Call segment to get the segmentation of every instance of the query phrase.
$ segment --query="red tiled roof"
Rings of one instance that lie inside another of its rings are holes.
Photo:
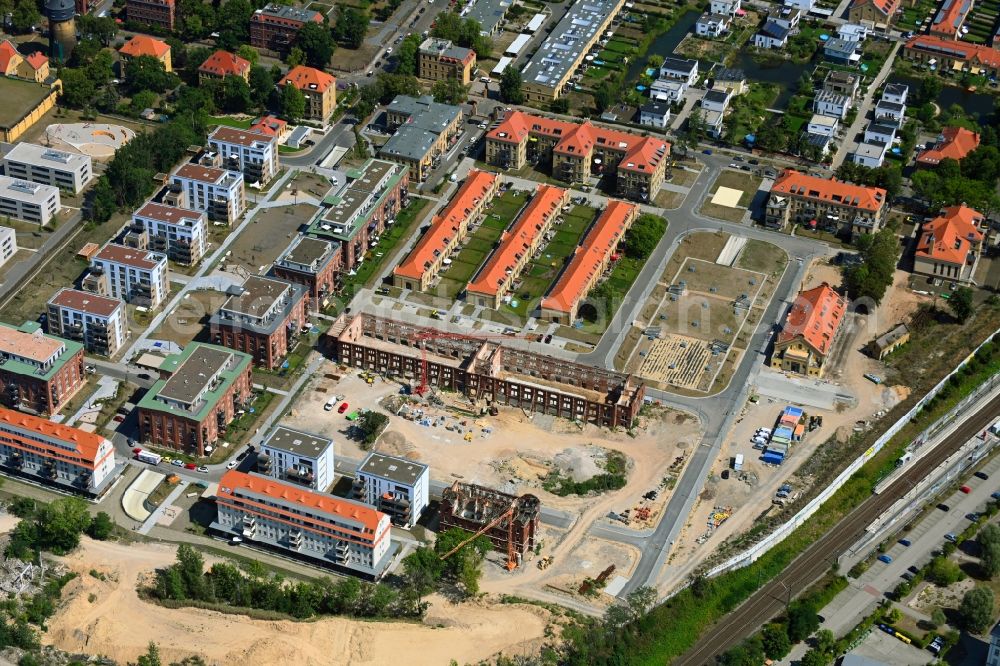
[[[25,58],[26,61],[33,69],[38,70],[48,62],[48,58],[40,52],[35,52]]]
[[[503,234],[500,247],[493,253],[476,278],[468,284],[467,289],[473,293],[496,294],[507,273],[516,263],[522,254],[529,251],[532,243],[549,218],[558,213],[561,201],[566,194],[566,190],[547,185],[539,185],[535,195],[507,233]]]
[[[939,37],[930,35],[917,35],[906,42],[905,48],[919,50],[936,56],[968,61],[972,66],[981,65],[1000,69],[1000,51],[989,47],[951,39],[943,39]]]
[[[938,217],[923,225],[916,252],[917,256],[938,262],[944,262],[961,265],[965,263],[973,243],[979,244],[983,238],[982,233],[977,229],[979,222],[985,218],[981,213],[964,205],[945,208]]]
[[[236,55],[223,50],[219,50],[215,52],[200,66],[199,71],[204,73],[222,77],[229,76],[242,76],[249,71],[251,66],[250,62]]]
[[[942,35],[954,40],[973,5],[972,0],[945,0],[933,20],[929,29],[929,33]]]
[[[10,41],[5,40],[0,43],[0,72],[6,72],[10,65],[11,60],[17,57],[20,57],[20,54]]]
[[[119,307],[123,307],[123,303],[120,299],[112,298],[70,288],[63,288],[49,300],[49,304],[64,307],[98,316],[108,317],[114,313]]]
[[[19,428],[57,439],[72,445],[75,450],[84,461],[93,465],[96,459],[100,445],[104,438],[98,435],[72,427],[58,424],[43,418],[0,407],[0,422]],[[32,441],[32,446],[42,448],[42,454],[50,457],[54,454],[65,457],[73,457],[69,450],[42,442]]]
[[[857,185],[834,179],[829,180],[808,175],[788,168],[777,179],[771,189],[771,194],[792,195],[876,212],[886,201],[886,189]]]
[[[825,355],[830,352],[830,345],[839,327],[846,312],[847,301],[831,288],[826,282],[810,290],[800,292],[787,316],[777,343],[787,342],[801,336],[806,343],[818,352]]]
[[[553,149],[555,153],[566,155],[589,155],[592,149],[599,147],[624,153],[623,160],[616,166],[630,170],[650,173],[654,171],[659,163],[670,154],[670,144],[660,139],[595,126],[588,120],[581,123],[572,123],[524,113],[520,111],[514,111],[507,114],[499,125],[487,134],[488,139],[509,143],[519,144],[532,134],[559,138]]]
[[[563,312],[570,312],[575,304],[584,296],[585,287],[609,255],[613,253],[624,236],[628,225],[629,217],[638,209],[635,205],[616,200],[610,200],[607,207],[578,247],[569,263],[550,292],[541,302],[541,308]]]
[[[331,85],[335,85],[336,81],[335,77],[323,71],[310,67],[299,65],[280,78],[280,85],[285,85],[290,83],[302,91],[315,91],[323,94]]]
[[[255,120],[249,129],[257,132],[271,136],[276,136],[281,134],[287,126],[287,122],[279,118],[270,115],[266,115]]]
[[[257,144],[271,144],[274,140],[274,134],[262,133],[252,129],[245,130],[222,125],[214,129],[208,137],[209,142],[214,140],[222,143],[239,145],[245,147],[253,147]]]
[[[900,0],[853,0],[851,7],[853,8],[862,6],[870,3],[886,17],[891,17],[895,12],[899,5]]]
[[[419,280],[431,263],[442,253],[475,206],[491,191],[498,177],[495,173],[473,169],[449,203],[432,221],[430,229],[423,235],[409,254],[394,270],[394,274]]]
[[[219,498],[236,498],[236,490],[241,489],[276,500],[305,507],[310,510],[330,514],[357,521],[363,525],[365,530],[364,537],[370,541],[375,540],[376,530],[385,515],[372,507],[330,495],[314,492],[300,486],[280,482],[268,477],[253,476],[231,469],[224,474],[219,483]],[[308,517],[300,515],[296,517],[308,521]]]
[[[942,130],[942,139],[934,147],[922,152],[917,156],[916,161],[920,164],[927,166],[939,164],[944,159],[961,160],[978,147],[980,142],[980,135],[967,129],[959,127],[947,127]]]
[[[160,262],[151,260],[149,256],[155,254],[151,251],[137,249],[114,243],[108,243],[95,255],[94,260],[101,260],[147,270],[153,270]],[[165,255],[158,256],[165,258]]]
[[[157,58],[161,58],[170,51],[170,46],[164,42],[147,35],[138,34],[133,37],[119,49],[119,53],[132,57],[147,56]]]

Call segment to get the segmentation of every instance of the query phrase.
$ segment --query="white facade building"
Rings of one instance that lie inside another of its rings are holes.
[[[353,495],[355,499],[372,506],[389,515],[394,524],[406,527],[412,527],[416,525],[429,501],[429,469],[427,465],[405,459],[372,452],[365,459],[357,470],[353,487]]]
[[[695,85],[698,79],[698,61],[691,59],[681,59],[667,57],[664,61],[660,68],[659,78],[664,79],[671,79],[684,81],[689,86]]]
[[[286,481],[305,486],[324,493],[333,485],[335,471],[334,444],[332,440],[315,434],[280,426],[275,429],[261,445],[261,451],[257,459],[258,471],[280,481]]]
[[[78,153],[71,153],[29,143],[17,143],[3,158],[4,175],[14,178],[52,186],[78,194],[93,177],[92,161],[89,156]]]
[[[223,168],[241,172],[249,183],[267,184],[278,172],[278,138],[260,133],[223,126],[219,126],[208,137],[209,149],[217,153]]]
[[[650,98],[654,100],[673,104],[682,101],[688,88],[687,80],[677,80],[660,78],[653,82],[650,87]]]
[[[205,213],[150,201],[133,213],[132,219],[135,226],[140,227],[148,236],[151,249],[166,253],[170,259],[186,265],[197,264],[207,251],[207,225]]]
[[[91,270],[83,282],[84,288],[100,295],[106,295],[132,303],[155,309],[164,301],[169,292],[169,271],[167,258],[165,254],[108,243],[91,259]]]
[[[391,522],[388,516],[362,503],[312,491],[297,485],[281,482],[270,478],[231,470],[222,476],[216,497],[217,517],[210,528],[225,535],[260,543],[288,551],[326,565],[374,579],[381,578],[392,558],[391,535]]]
[[[709,12],[712,14],[726,15],[732,17],[741,9],[741,0],[711,0]]]
[[[882,101],[903,105],[907,104],[908,92],[908,86],[904,84],[894,83],[889,83],[884,89],[881,96]]]
[[[702,37],[715,38],[720,36],[728,31],[731,18],[727,15],[719,14],[708,14],[706,13],[701,15],[695,24],[695,34]]]
[[[707,112],[714,111],[720,113],[724,113],[727,109],[732,97],[732,92],[728,90],[713,90],[706,91],[702,99],[701,104],[702,109]]]
[[[666,103],[660,102],[652,101],[645,104],[640,108],[639,117],[639,125],[655,127],[660,129],[664,129],[668,126],[671,116],[669,107]]]
[[[244,179],[242,172],[203,166],[189,163],[178,168],[171,177],[171,185],[182,193],[182,206],[207,213],[209,220],[217,220],[231,225],[243,215],[246,209]]]
[[[814,99],[814,112],[818,114],[834,117],[841,120],[845,119],[851,107],[852,103],[851,98],[845,95],[831,92],[824,90],[818,90]]]
[[[839,122],[837,118],[818,114],[814,114],[807,126],[807,131],[810,135],[814,135],[828,137],[833,137],[836,133],[839,127]]]
[[[869,31],[867,27],[863,25],[851,23],[842,24],[838,29],[838,38],[845,41],[857,42],[861,42],[866,40]]]
[[[16,231],[10,227],[0,226],[0,266],[3,266],[17,252],[18,248],[16,241]]]
[[[906,105],[889,101],[883,98],[877,104],[875,110],[875,118],[879,120],[891,122],[899,126],[903,124],[905,117]]]
[[[0,216],[26,221],[44,227],[60,211],[61,202],[59,189],[54,186],[7,176],[0,176]]]
[[[867,142],[877,142],[890,145],[894,142],[896,135],[896,128],[892,125],[882,124],[884,123],[870,122],[865,130],[864,139]]]
[[[859,144],[852,156],[852,160],[856,163],[871,168],[877,168],[882,166],[889,146],[888,144],[875,141],[866,141]]]
[[[124,345],[130,336],[130,332],[126,322],[126,307],[122,300],[64,287],[48,301],[47,316],[47,323],[50,334],[82,342],[88,352],[112,358]]]

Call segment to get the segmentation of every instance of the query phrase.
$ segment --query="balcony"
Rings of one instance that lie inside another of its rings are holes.
[[[294,548],[300,548],[302,544],[303,540],[302,532],[299,530],[295,530],[297,531],[290,532],[288,536],[288,541],[290,545]]]
[[[305,485],[310,485],[314,482],[315,476],[311,469],[304,467],[293,467],[286,468],[285,474],[286,480]]]
[[[270,475],[272,471],[272,460],[270,456],[262,453],[256,457],[256,463],[257,471],[262,474]]]

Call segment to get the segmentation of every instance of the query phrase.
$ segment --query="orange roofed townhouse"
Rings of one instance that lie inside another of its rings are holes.
[[[832,229],[842,233],[850,232],[852,237],[867,233],[875,233],[881,228],[887,205],[886,189],[857,185],[834,179],[829,180],[808,175],[788,168],[783,172],[772,186],[765,213],[765,224],[772,228],[782,229],[790,222],[813,227]]]
[[[394,285],[398,288],[425,291],[429,289],[450,256],[467,235],[469,225],[479,217],[500,188],[501,179],[494,173],[473,169],[468,174],[465,181],[445,208],[432,219],[430,227],[419,240],[412,250],[393,272]]]
[[[817,378],[823,374],[826,360],[830,354],[847,310],[848,302],[826,283],[814,288],[800,292],[788,313],[774,345],[771,364],[773,368]]]
[[[577,317],[579,306],[601,278],[612,261],[625,234],[639,215],[639,206],[611,199],[607,206],[575,251],[569,263],[550,292],[541,302],[541,318],[560,324],[571,324]]]
[[[203,84],[210,79],[223,79],[228,76],[239,76],[248,82],[251,65],[249,61],[235,54],[222,50],[217,50],[203,62],[198,71],[199,75],[199,84]]]
[[[933,70],[946,72],[959,71],[990,77],[1000,76],[1000,51],[990,47],[928,35],[918,35],[907,41],[903,49],[903,57],[927,66]]]
[[[326,123],[336,108],[336,80],[334,76],[315,68],[299,65],[292,69],[280,79],[278,85],[282,87],[290,84],[296,87],[304,96],[306,100],[305,118]]]
[[[928,222],[923,224],[914,259],[914,272],[936,278],[963,283],[972,281],[982,247],[983,235],[979,229],[985,220],[983,214],[964,205],[945,208],[939,216]]]
[[[0,407],[0,465],[16,475],[92,496],[99,496],[109,489],[116,476],[114,448],[109,440],[97,434],[55,423],[50,420]]]
[[[512,111],[508,113],[497,127],[487,134],[486,157],[488,163],[503,168],[520,169],[527,163],[551,162],[552,177],[571,183],[583,183],[595,175],[615,180],[617,195],[639,201],[654,199],[663,182],[670,153],[670,144],[660,139],[599,127],[587,121],[580,124]]]
[[[467,299],[477,306],[499,309],[504,297],[544,240],[546,233],[560,213],[562,206],[569,201],[569,191],[548,185],[539,185],[533,198],[523,210],[509,230],[504,232],[497,247],[467,286]]]
[[[945,0],[936,14],[928,30],[929,34],[951,40],[958,40],[961,34],[961,29],[966,21],[973,6],[973,0]]]
[[[0,402],[9,407],[38,414],[55,414],[70,400],[85,383],[84,362],[84,347],[81,343],[45,334],[37,322],[27,322],[18,328],[0,321]]]
[[[923,167],[932,167],[938,165],[943,159],[961,160],[978,147],[980,142],[980,135],[967,129],[959,127],[945,127],[934,146],[918,154],[916,164]]]
[[[391,542],[391,521],[388,515],[359,502],[309,490],[293,484],[281,482],[271,478],[230,470],[221,477],[216,497],[217,517],[210,525],[211,529],[228,537],[237,537],[287,551],[339,570],[375,580],[381,577],[391,561],[395,550]]]
[[[147,35],[137,34],[124,44],[119,50],[123,73],[128,63],[131,59],[143,56],[151,57],[162,63],[166,72],[172,72],[171,50],[169,45],[165,42]]]
[[[865,21],[886,25],[890,24],[900,6],[900,0],[853,0],[848,11],[849,22],[858,23]]]
[[[20,54],[11,42],[6,40],[0,43],[0,74],[7,77],[14,77],[33,81],[37,83],[41,83],[50,77],[50,68],[48,58],[40,52],[35,52],[26,56]]]

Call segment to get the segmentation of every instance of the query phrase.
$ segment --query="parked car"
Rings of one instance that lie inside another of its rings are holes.
[[[235,468],[239,465],[239,461],[235,460],[231,461],[227,464],[227,470],[231,470]]]
[[[184,462],[179,459],[175,459],[170,461],[170,465],[171,464],[175,466],[182,467],[184,466]]]
[[[863,377],[867,379],[878,385],[882,383],[882,379],[874,374],[869,373],[865,373]]]
[[[1000,491],[992,493],[991,494],[991,498],[996,500],[1000,500]]]
[[[973,522],[977,522],[978,521],[980,517],[978,513],[974,512],[969,512],[965,517],[969,520]]]
[[[882,562],[888,564],[892,562],[892,557],[887,554],[881,554],[883,555],[879,555],[877,559]]]
[[[971,488],[966,485],[962,485],[959,490],[963,493],[965,494],[969,494],[971,492]]]
[[[193,463],[184,463],[184,468],[188,470],[196,470],[198,466]]]
[[[209,473],[209,469],[206,465],[202,465],[197,468],[197,472],[204,473]]]
[[[945,512],[949,512],[950,508],[947,504],[941,503],[937,504],[937,508]]]
[[[978,471],[973,475],[983,480],[988,480],[990,476],[986,473],[982,471]]]
[[[904,539],[899,539],[898,543],[906,547],[912,546],[911,545],[911,541],[908,539],[902,538]]]
[[[233,545],[237,545],[243,542],[242,538],[238,536],[233,536],[229,542]]]
[[[343,402],[338,409],[338,413],[342,414],[346,412],[349,408],[349,404],[347,402]]]
[[[957,542],[957,536],[953,533],[948,533],[945,535],[945,539],[950,542],[955,543]]]

